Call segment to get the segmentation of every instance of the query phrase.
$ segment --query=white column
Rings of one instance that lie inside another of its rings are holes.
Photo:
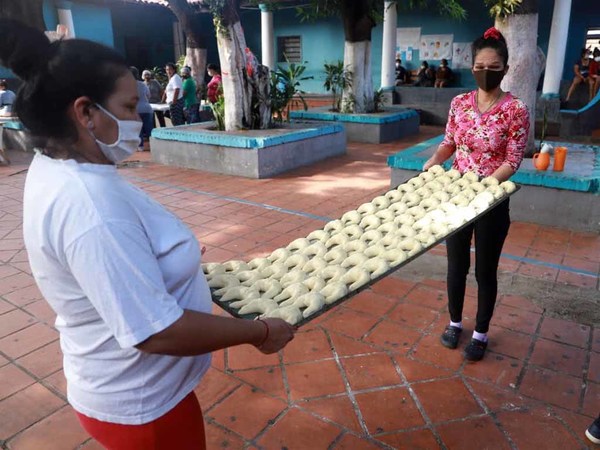
[[[396,43],[397,13],[396,1],[384,1],[384,8],[383,34],[382,45],[382,55],[381,78],[381,87],[384,89],[393,87],[395,84],[395,65]]]
[[[559,95],[560,87],[565,60],[566,48],[567,43],[572,0],[555,0],[552,19],[546,66],[542,94],[547,97],[555,97]]]
[[[71,8],[72,3],[69,1],[62,1],[57,3],[57,12],[59,25],[64,25],[67,29],[67,34],[64,38],[75,38],[75,34],[74,25]]]
[[[267,4],[258,4],[261,11],[261,47],[262,57],[261,55],[262,64],[268,67],[272,70],[275,68],[274,47],[273,13],[269,9]]]

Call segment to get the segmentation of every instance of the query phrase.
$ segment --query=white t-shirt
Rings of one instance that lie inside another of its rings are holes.
[[[24,238],[32,271],[39,288],[57,315],[56,326],[60,333],[69,402],[77,411],[98,420],[123,424],[143,424],[164,415],[195,388],[210,364],[210,354],[193,357],[179,357],[149,354],[133,347],[168,327],[181,317],[184,309],[211,312],[210,290],[200,268],[201,256],[199,244],[191,232],[180,220],[143,192],[123,179],[112,165],[80,164],[72,160],[55,160],[37,153],[29,169],[24,192]]]
[[[171,103],[172,101],[177,100],[183,97],[183,88],[182,90],[183,83],[181,78],[178,74],[174,74],[169,80],[165,90],[166,94],[166,99],[167,103]],[[174,99],[175,91],[177,88],[179,91],[177,99]]]

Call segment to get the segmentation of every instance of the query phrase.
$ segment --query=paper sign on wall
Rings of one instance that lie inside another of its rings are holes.
[[[453,46],[452,59],[452,67],[455,69],[470,69],[472,65],[472,56],[471,43],[459,42],[454,42],[452,48]]]
[[[401,28],[397,28],[396,43],[396,52],[405,52],[410,47],[416,48],[419,44],[421,36],[421,27],[403,27]]]
[[[436,35],[422,35],[420,41],[420,45],[419,47],[421,60],[435,60],[448,59],[452,58],[452,54],[453,34],[438,34]]]

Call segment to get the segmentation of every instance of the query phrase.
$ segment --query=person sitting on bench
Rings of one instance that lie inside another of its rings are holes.
[[[0,117],[12,116],[12,106],[16,96],[14,92],[8,89],[8,84],[6,80],[2,79],[0,81]]]
[[[436,76],[435,83],[434,87],[439,88],[447,87],[450,82],[451,82],[453,78],[453,74],[452,70],[448,67],[448,63],[447,59],[442,59],[439,67],[436,72]]]

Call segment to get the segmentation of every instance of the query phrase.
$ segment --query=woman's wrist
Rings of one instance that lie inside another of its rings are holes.
[[[248,343],[258,348],[260,348],[267,340],[269,336],[270,332],[269,326],[267,322],[261,319],[252,320],[248,320],[242,319],[249,327],[249,335]]]

